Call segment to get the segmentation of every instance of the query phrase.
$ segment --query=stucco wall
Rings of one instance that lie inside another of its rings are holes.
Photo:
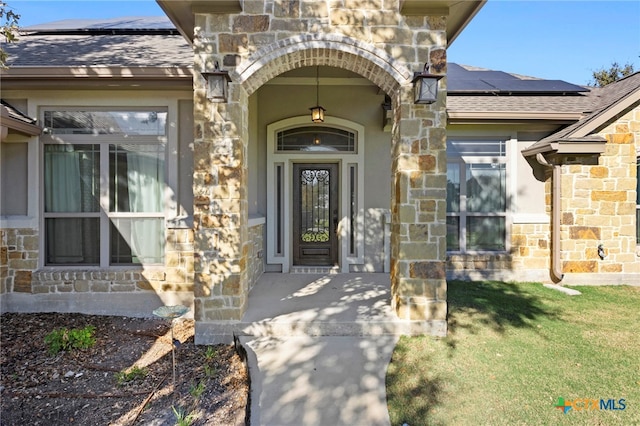
[[[365,222],[364,226],[365,248],[363,264],[351,268],[356,271],[382,272],[384,267],[383,226],[382,215],[390,209],[391,173],[390,147],[391,141],[390,133],[383,131],[381,105],[384,100],[384,96],[374,85],[345,87],[329,86],[320,88],[320,102],[327,110],[326,115],[342,118],[365,126],[364,197]],[[250,166],[248,172],[250,214],[264,215],[267,209],[267,198],[273,192],[267,186],[266,172],[267,144],[267,125],[285,118],[309,113],[309,107],[315,105],[316,89],[314,85],[283,86],[279,85],[264,85],[251,99],[257,98],[256,104],[258,113],[257,138],[250,140],[248,149]]]

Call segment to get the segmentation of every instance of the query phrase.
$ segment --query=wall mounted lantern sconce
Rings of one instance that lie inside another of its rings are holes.
[[[312,122],[316,123],[320,123],[324,122],[324,112],[326,111],[319,103],[319,67],[316,67],[316,106],[310,108],[311,114]]]
[[[429,104],[433,103],[437,100],[438,88],[438,81],[444,76],[431,74],[428,72],[429,64],[425,63],[423,71],[414,73],[414,77],[412,81],[414,85],[414,104]]]
[[[383,113],[382,126],[384,132],[390,132],[392,127],[393,121],[393,115],[391,99],[388,95],[385,95],[384,101],[381,105]]]
[[[207,98],[213,102],[226,102],[228,94],[228,84],[231,79],[228,71],[220,69],[217,61],[213,71],[205,72],[207,71],[201,73],[207,82]]]

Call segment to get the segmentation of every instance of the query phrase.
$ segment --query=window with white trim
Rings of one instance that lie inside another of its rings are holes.
[[[164,201],[166,156],[165,152],[167,112],[159,109],[109,111],[89,110],[44,111],[45,134],[41,138],[43,142],[44,220],[44,261],[47,266],[66,265],[99,266],[150,265],[163,263],[165,238],[165,210]]]
[[[315,126],[305,126],[292,128],[278,132],[276,148],[278,152],[291,151],[319,152],[323,153],[332,152],[356,152],[356,142],[357,136],[355,132],[335,127],[323,126],[313,125]]]
[[[464,140],[447,140],[447,250],[451,252],[503,251],[507,249],[506,241],[507,213],[506,140]]]

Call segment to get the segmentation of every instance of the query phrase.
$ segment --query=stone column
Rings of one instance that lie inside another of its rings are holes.
[[[228,101],[224,103],[213,103],[206,98],[206,81],[196,72],[194,76],[194,117],[195,125],[193,186],[194,190],[194,271],[195,320],[200,322],[230,320],[240,320],[247,308],[248,292],[248,282],[246,265],[249,248],[248,235],[247,174],[246,164],[247,154],[247,115],[248,95],[238,83],[230,83]],[[214,37],[208,38],[206,33],[197,39],[194,46],[196,70],[212,70],[216,61],[221,64],[225,63],[217,51],[218,46]],[[206,17],[201,15],[196,18],[206,25]]]
[[[399,318],[419,323],[411,332],[422,332],[439,335],[446,335],[446,318],[447,314],[445,265],[446,254],[446,122],[444,95],[440,96],[438,102],[431,105],[417,105],[413,103],[412,86],[404,86],[397,100],[392,156],[392,261],[391,270],[392,304]]]

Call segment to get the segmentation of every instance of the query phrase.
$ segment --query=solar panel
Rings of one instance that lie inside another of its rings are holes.
[[[156,30],[175,29],[173,23],[166,17],[159,16],[157,17],[125,17],[106,19],[71,19],[63,20],[21,28],[20,30],[26,32],[38,32],[42,31],[51,32],[104,30],[137,30],[135,29]]]
[[[588,89],[560,80],[548,80],[528,78],[522,78],[516,75],[500,71],[487,70],[481,69],[468,69],[457,64],[453,63],[449,63],[447,77],[448,93],[493,93],[497,94],[506,93],[576,93],[589,91]]]

